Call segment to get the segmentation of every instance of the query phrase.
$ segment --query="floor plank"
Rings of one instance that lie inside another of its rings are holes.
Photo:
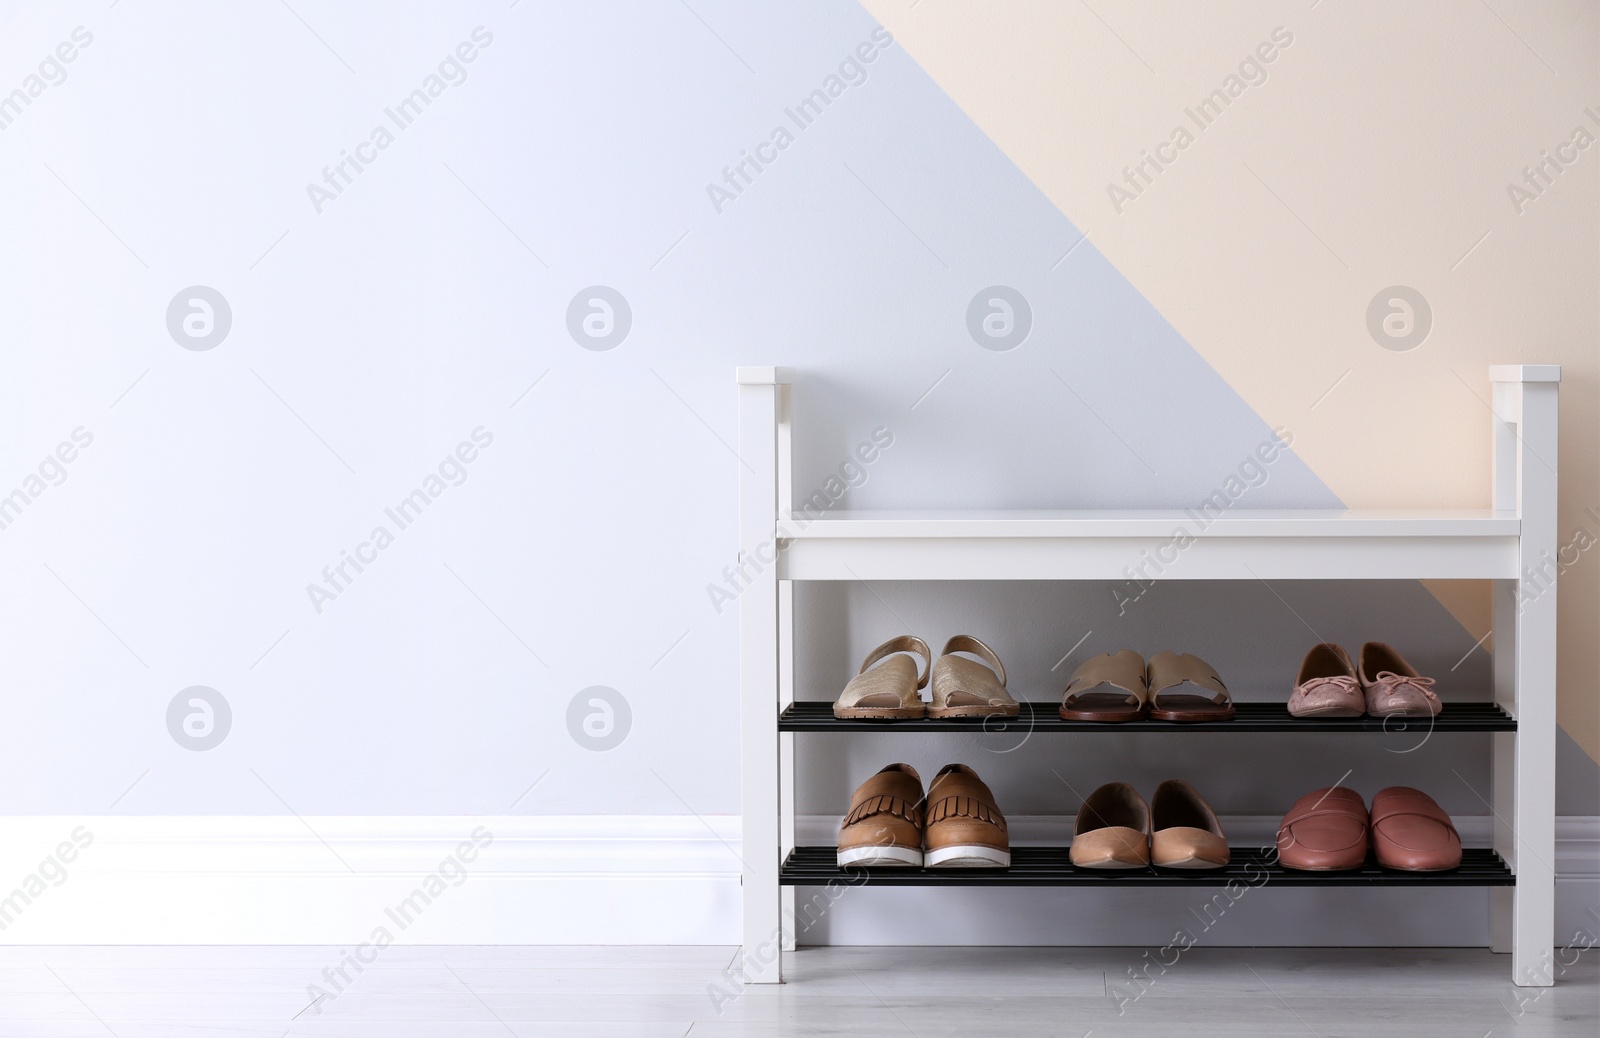
[[[1118,1035],[1128,1038],[1287,1035],[1430,1038],[1593,1035],[1600,1031],[1600,949],[1580,957],[1550,989],[1517,988],[1509,983],[1509,958],[1474,949],[1365,949],[1197,948],[1162,958],[1137,948],[809,948],[787,958],[788,984],[744,987],[730,971],[736,948],[390,947],[356,969],[349,949],[317,947],[11,948],[0,949],[0,1035],[68,1038],[421,1038],[519,1035],[523,1038],[698,1038],[873,1034],[923,1038]]]

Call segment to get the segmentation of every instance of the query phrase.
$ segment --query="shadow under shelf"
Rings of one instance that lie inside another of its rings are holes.
[[[1110,723],[1063,720],[1059,715],[1059,699],[1022,702],[1017,719],[987,718],[883,720],[837,719],[832,714],[832,701],[796,701],[779,714],[779,732],[900,732],[904,733],[983,732],[996,734],[1038,732],[1303,732],[1307,733],[1366,732],[1414,737],[1432,732],[1516,732],[1517,720],[1494,702],[1448,702],[1438,717],[1408,717],[1294,718],[1283,702],[1236,702],[1236,717],[1230,721],[1183,724],[1153,720]]]
[[[1229,866],[1211,871],[1153,868],[1118,870],[1081,869],[1071,864],[1066,846],[1012,847],[1012,864],[1008,869],[839,868],[834,846],[798,846],[786,858],[780,872],[780,885],[805,886],[839,883],[851,886],[1101,886],[1218,887],[1236,883],[1252,887],[1306,886],[1515,886],[1515,876],[1495,850],[1484,848],[1464,848],[1462,864],[1456,869],[1442,872],[1407,872],[1383,868],[1370,860],[1359,869],[1335,872],[1312,872],[1287,869],[1276,863],[1272,849],[1234,847]]]

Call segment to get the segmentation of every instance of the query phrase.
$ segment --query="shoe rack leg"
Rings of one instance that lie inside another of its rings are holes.
[[[794,733],[780,733],[779,740],[780,860],[786,858],[796,845],[795,738]],[[793,581],[780,581],[778,590],[779,648],[779,693],[780,707],[785,708],[794,702],[794,642]],[[783,950],[790,953],[796,949],[795,904],[795,887],[783,886],[780,890],[780,910],[783,928]]]
[[[1507,863],[1514,867],[1517,860],[1516,832],[1512,822],[1516,814],[1514,793],[1518,733],[1503,732],[1491,735],[1491,798],[1493,847]],[[1518,581],[1495,581],[1492,590],[1492,672],[1495,701],[1515,717],[1517,713],[1516,694],[1516,600]],[[1491,951],[1510,955],[1513,950],[1513,924],[1516,888],[1490,887],[1490,915]]]
[[[779,736],[776,725],[779,696],[779,588],[775,542],[778,500],[778,384],[772,369],[739,369],[739,570],[746,582],[739,599],[740,631],[739,677],[742,840],[742,966],[745,983],[781,983],[782,977],[783,933],[779,876],[781,841]]]
[[[1551,986],[1554,921],[1556,664],[1557,446],[1557,383],[1552,380],[1495,380],[1495,506],[1514,507],[1521,519],[1520,578],[1495,591],[1496,699],[1510,701],[1518,722],[1518,732],[1494,737],[1495,846],[1514,866],[1516,885],[1510,893],[1509,935],[1506,931],[1505,894],[1494,902],[1495,945],[1512,951],[1513,982],[1520,986]]]

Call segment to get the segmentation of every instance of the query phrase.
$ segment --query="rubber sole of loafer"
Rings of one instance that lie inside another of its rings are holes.
[[[919,848],[871,845],[838,850],[837,863],[839,867],[923,867],[925,859],[924,852]]]
[[[966,868],[1007,868],[1011,863],[1010,851],[981,845],[952,845],[925,852],[925,867]]]

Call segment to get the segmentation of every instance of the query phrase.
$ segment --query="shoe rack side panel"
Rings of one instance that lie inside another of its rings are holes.
[[[1548,986],[1553,983],[1551,964],[1554,925],[1556,662],[1556,595],[1540,568],[1557,553],[1557,439],[1559,369],[1546,366],[1492,367],[1494,424],[1493,505],[1516,513],[1520,521],[1519,576],[1496,587],[1494,595],[1495,698],[1518,718],[1517,733],[1496,735],[1493,744],[1495,847],[1515,869],[1516,887],[1491,895],[1493,949],[1512,953],[1513,983],[1522,986]]]

